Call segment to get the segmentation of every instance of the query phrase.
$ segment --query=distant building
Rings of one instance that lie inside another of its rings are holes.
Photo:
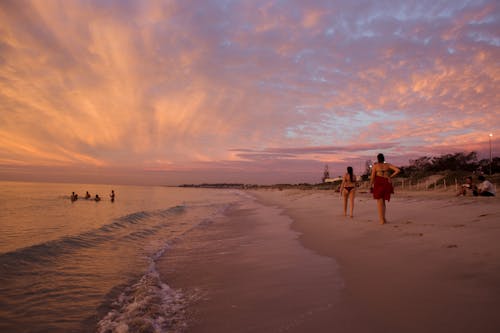
[[[329,169],[328,165],[325,165],[324,172],[322,180],[323,183],[327,182],[325,181],[330,178]]]
[[[325,183],[332,183],[340,181],[342,181],[342,177],[338,176],[340,177],[332,178],[327,178],[322,181]]]

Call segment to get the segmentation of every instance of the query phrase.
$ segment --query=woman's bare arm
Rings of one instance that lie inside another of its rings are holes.
[[[390,169],[394,171],[391,175],[390,177],[392,178],[396,176],[396,175],[400,173],[400,169],[397,167],[391,164],[389,165]]]

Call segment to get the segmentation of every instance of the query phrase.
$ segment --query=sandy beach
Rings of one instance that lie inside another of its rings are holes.
[[[191,323],[188,332],[498,332],[500,325],[498,310],[500,306],[500,203],[499,198],[476,198],[456,197],[450,192],[400,192],[388,204],[388,225],[378,225],[375,201],[366,193],[358,193],[353,218],[344,217],[339,194],[333,191],[309,190],[259,190],[248,192],[255,198],[228,212],[222,221],[207,226],[184,245],[180,242],[159,264],[162,274],[172,287],[197,294],[190,311]]]
[[[285,214],[293,219],[292,228],[302,234],[300,240],[303,245],[319,254],[334,258],[338,262],[341,275],[345,282],[341,302],[343,308],[347,307],[356,324],[357,331],[364,332],[497,332],[500,328],[500,319],[497,314],[500,306],[500,201],[496,198],[455,197],[449,192],[407,192],[394,196],[388,206],[388,225],[378,225],[375,203],[368,194],[359,194],[356,201],[354,218],[343,217],[339,193],[314,191],[262,191],[254,194],[263,202],[285,208]]]

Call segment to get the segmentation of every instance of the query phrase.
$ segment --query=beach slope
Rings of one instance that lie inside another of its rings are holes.
[[[496,198],[474,198],[456,197],[447,193],[403,193],[395,196],[387,206],[388,224],[379,226],[377,219],[376,204],[369,194],[359,194],[356,200],[354,218],[344,217],[339,194],[331,191],[270,190],[253,192],[260,202],[270,206],[281,207],[293,221],[292,228],[301,234],[300,240],[303,245],[321,255],[335,258],[345,284],[340,298],[342,312],[338,313],[346,323],[344,332],[349,332],[349,321],[354,320],[351,327],[362,332],[500,332],[500,324],[500,244],[500,201]],[[328,327],[323,327],[322,332],[329,332]]]

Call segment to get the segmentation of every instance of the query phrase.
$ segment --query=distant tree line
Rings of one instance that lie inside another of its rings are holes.
[[[462,174],[479,173],[490,174],[490,158],[478,160],[476,152],[465,153],[464,151],[459,153],[447,154],[431,157],[425,156],[409,161],[409,166],[401,166],[401,177],[405,177],[415,179],[423,178],[436,173],[447,172],[451,172],[458,175]],[[500,157],[493,157],[491,165],[491,174],[500,173]],[[371,161],[367,161],[366,165],[366,169],[364,177],[369,177]]]
[[[440,156],[430,157],[421,157],[417,159],[409,161],[410,165],[401,168],[403,176],[409,177],[422,175],[423,176],[433,173],[448,171],[475,173],[482,173],[489,174],[490,170],[490,160],[486,159],[478,160],[476,151],[468,153],[460,152],[461,153],[448,154],[444,154]],[[496,157],[492,160],[491,167],[491,172],[496,173],[500,172],[500,157]]]
[[[245,187],[245,184],[239,183],[204,183],[202,184],[182,184],[177,186],[180,187],[186,187],[205,188],[233,188],[240,189]]]

